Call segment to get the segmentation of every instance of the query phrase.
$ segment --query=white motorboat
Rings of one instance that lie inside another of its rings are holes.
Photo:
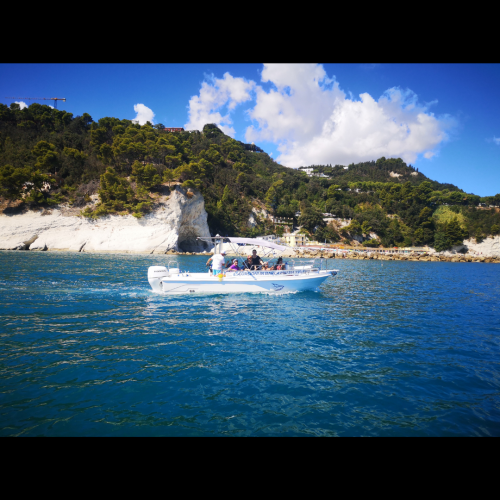
[[[249,270],[233,271],[223,270],[216,276],[210,271],[206,273],[194,273],[180,269],[176,260],[171,260],[166,266],[151,266],[148,270],[148,280],[154,292],[166,294],[214,293],[256,292],[283,293],[315,289],[329,277],[337,274],[338,270],[327,269],[327,261],[323,259],[317,259],[305,262],[301,261],[300,266],[296,266],[294,259],[290,259],[284,265],[285,269],[279,270]],[[239,252],[239,245],[250,245],[267,249],[267,254],[262,255],[263,259],[272,252],[279,251],[278,255],[290,247],[263,240],[250,238],[220,237],[211,238],[199,238],[197,239],[214,242],[214,253],[219,253],[223,243],[229,243],[234,252],[242,258]]]

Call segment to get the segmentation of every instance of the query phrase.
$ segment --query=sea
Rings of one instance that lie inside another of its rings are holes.
[[[253,294],[164,296],[152,293],[147,278],[147,267],[177,260],[182,270],[205,272],[206,256],[184,256],[0,251],[0,436],[500,436],[500,264],[332,260],[327,265],[340,271],[313,291],[284,294]]]

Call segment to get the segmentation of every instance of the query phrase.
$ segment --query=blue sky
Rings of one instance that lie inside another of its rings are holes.
[[[256,143],[283,165],[295,167],[312,164],[347,164],[381,157],[402,157],[432,179],[455,184],[464,190],[484,196],[500,193],[500,65],[410,64],[317,64],[303,65],[207,64],[142,65],[136,64],[0,64],[0,102],[8,104],[14,101],[5,97],[65,97],[67,101],[58,105],[76,116],[87,112],[96,120],[105,116],[142,120],[154,114],[153,123],[199,129],[207,122],[215,122],[236,139]]]

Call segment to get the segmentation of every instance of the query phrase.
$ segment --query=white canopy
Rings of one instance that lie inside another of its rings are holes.
[[[251,238],[247,238],[227,237],[227,238],[231,243],[244,244],[249,245],[266,247],[276,249],[282,251],[286,250],[289,247],[263,240]]]

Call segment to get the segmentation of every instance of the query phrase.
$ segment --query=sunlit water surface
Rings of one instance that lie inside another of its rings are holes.
[[[130,436],[289,436],[500,435],[500,265],[330,260],[329,265],[341,271],[315,291],[283,295],[258,294],[163,296],[152,294],[147,279],[147,266],[165,264],[167,256],[105,255],[59,253],[0,252],[0,435],[7,436]],[[179,257],[180,268],[204,272],[206,257]]]

